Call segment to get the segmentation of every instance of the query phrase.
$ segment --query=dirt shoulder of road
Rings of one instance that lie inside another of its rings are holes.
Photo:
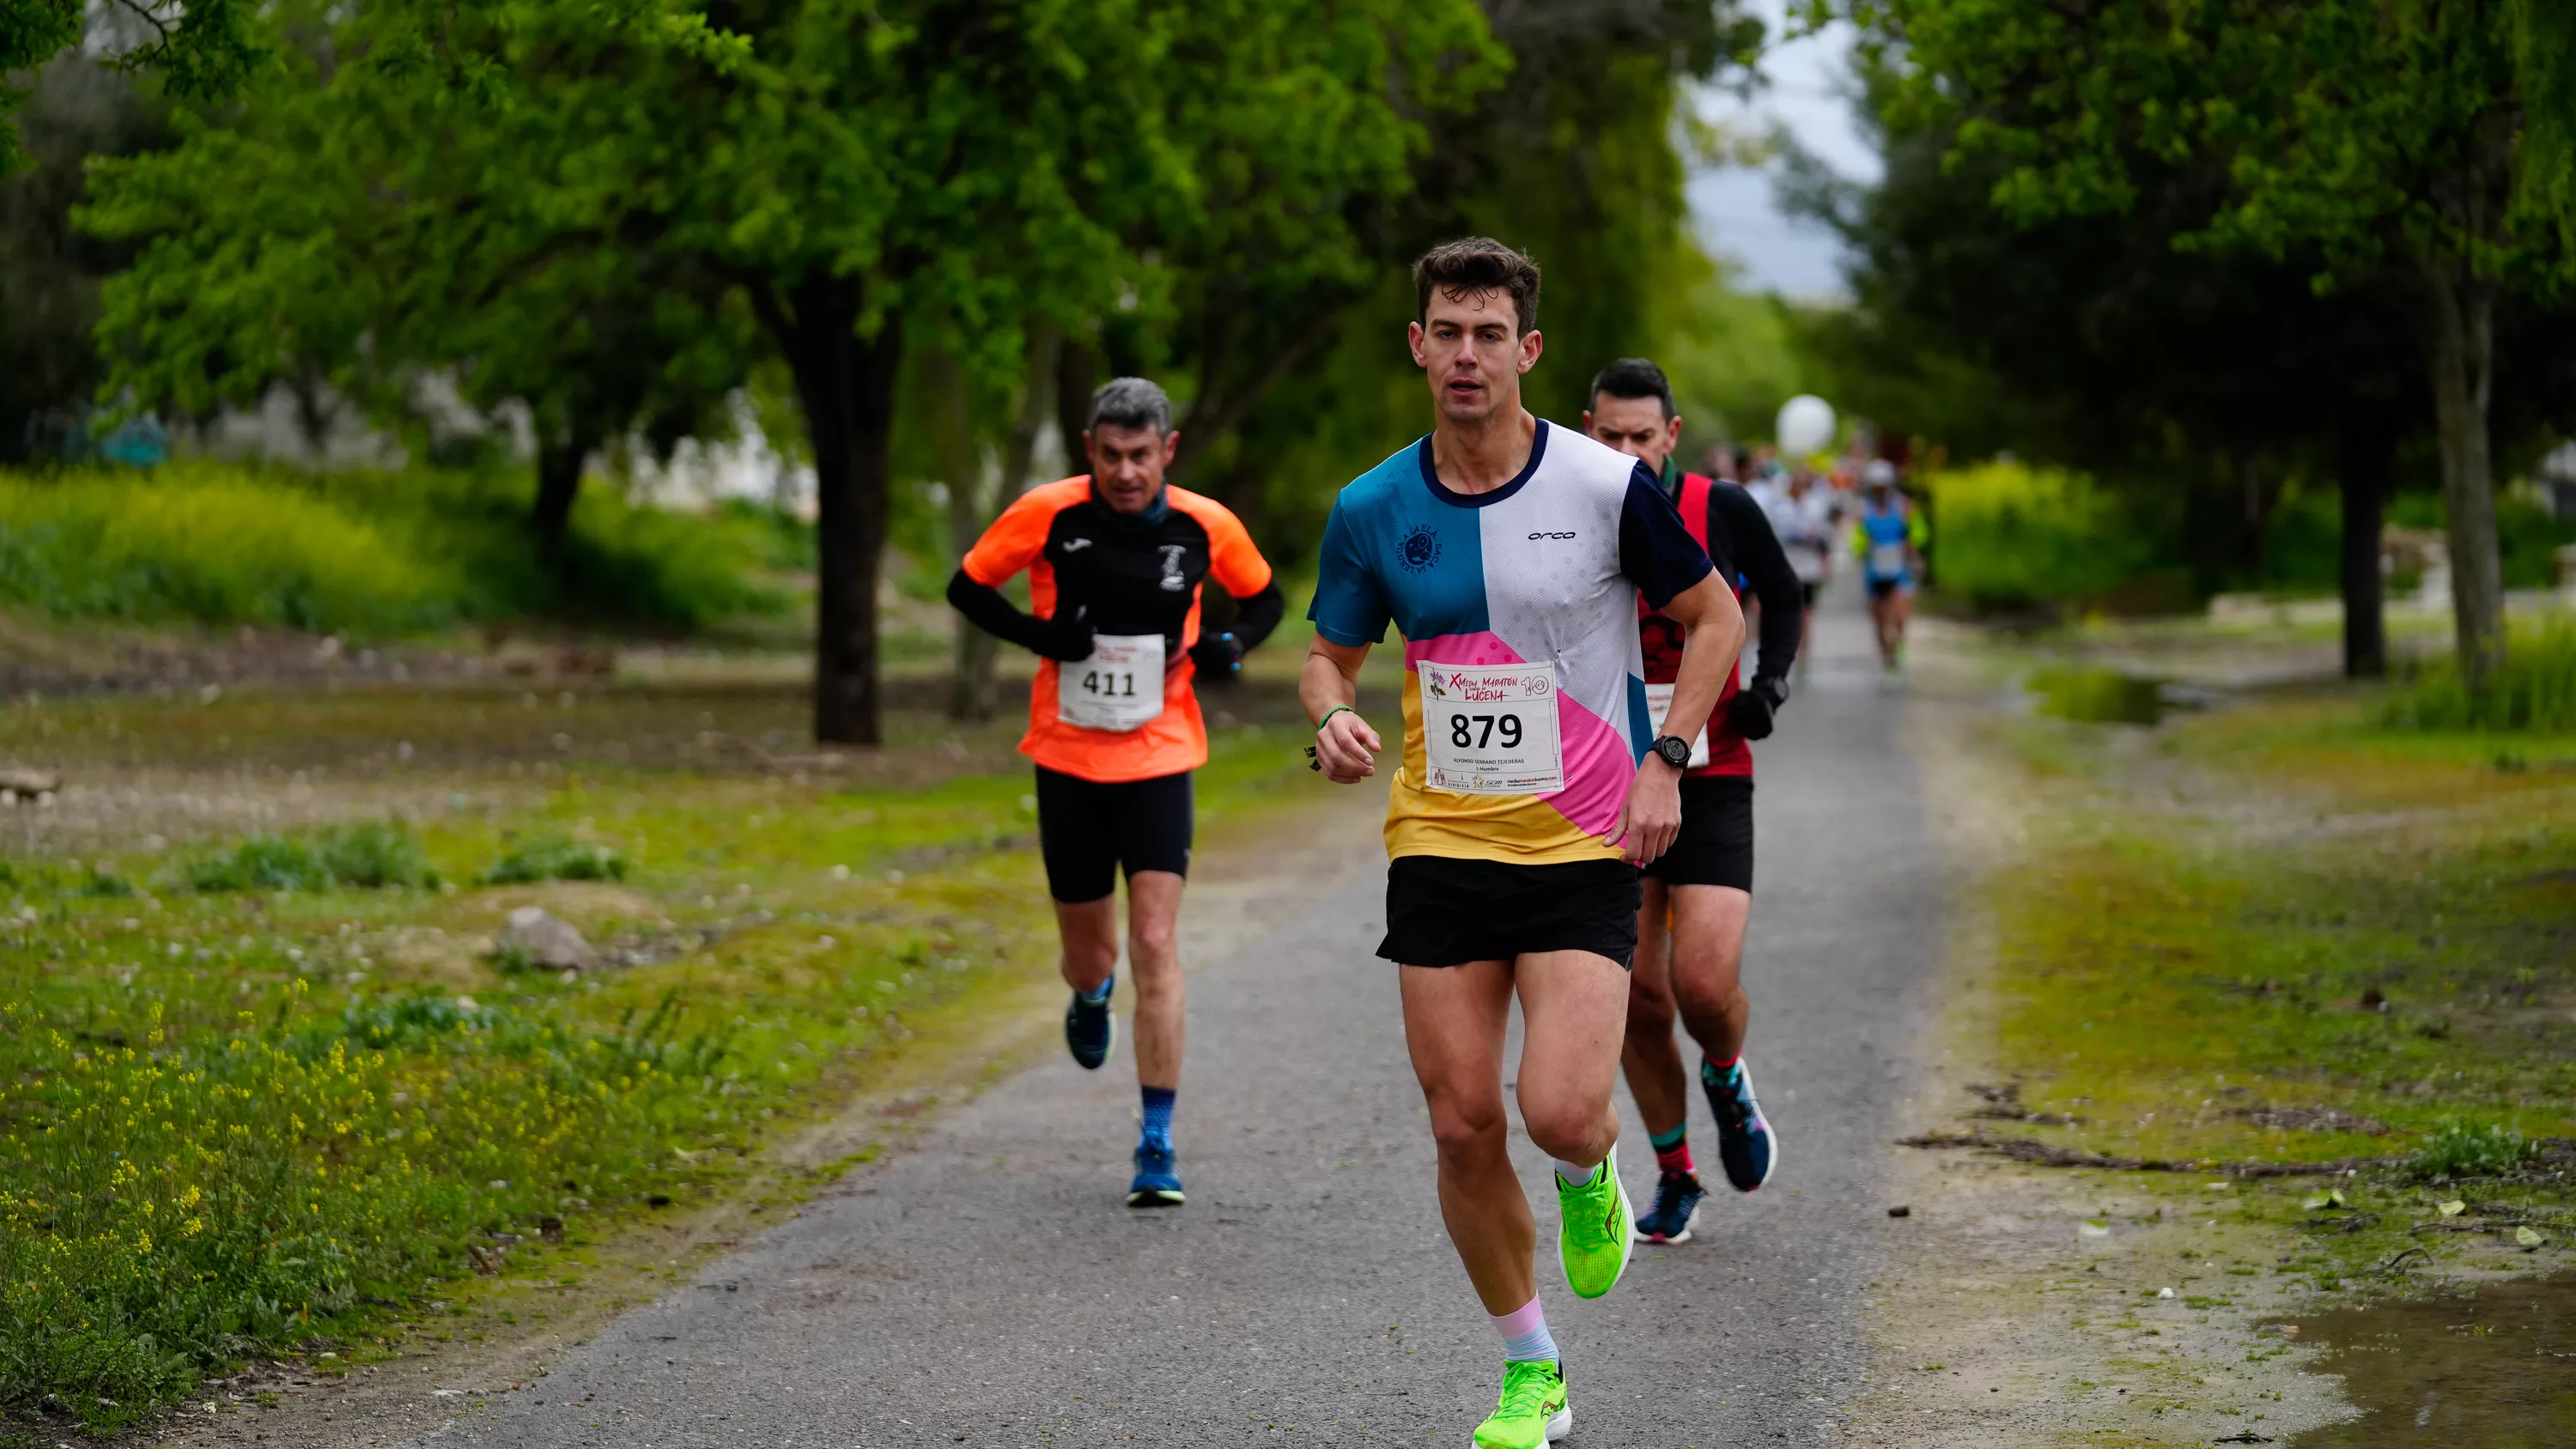
[[[2066,1445],[2190,1445],[2284,1440],[2303,1429],[2352,1417],[2335,1378],[2302,1371],[2310,1353],[2270,1324],[2297,1305],[2279,1282],[2249,1269],[2285,1250],[2279,1236],[2202,1213],[2210,1178],[2042,1169],[1982,1153],[1893,1146],[1887,1201],[1906,1205],[1909,1220],[1871,1296],[1872,1389],[1848,1408],[1842,1440],[1853,1445],[1975,1444],[2000,1449]],[[1958,884],[1940,1009],[1927,1027],[1924,1076],[1907,1101],[1900,1136],[1959,1131],[1990,1101],[1976,1089],[2004,1081],[1994,1050],[1999,1002],[1993,970],[1998,926],[1980,883],[2027,863],[2029,795],[1990,740],[1997,704],[1988,680],[1960,661],[1909,703],[1915,750]]]
[[[960,999],[907,1020],[911,1038],[859,1080],[840,1109],[777,1136],[751,1169],[706,1203],[667,1209],[580,1253],[578,1271],[524,1278],[506,1274],[463,1285],[417,1329],[336,1361],[264,1362],[179,1410],[139,1442],[176,1445],[254,1442],[286,1449],[345,1449],[415,1437],[475,1412],[480,1399],[542,1381],[556,1362],[624,1314],[673,1292],[724,1291],[722,1277],[708,1271],[724,1257],[792,1217],[819,1193],[862,1185],[870,1166],[899,1152],[946,1109],[972,1100],[1044,1052],[1058,1049],[1062,987],[1044,964],[995,977]],[[1193,971],[1208,968],[1280,925],[1289,913],[1346,873],[1375,863],[1367,849],[1384,802],[1357,791],[1237,814],[1204,834],[1182,918],[1184,958]]]

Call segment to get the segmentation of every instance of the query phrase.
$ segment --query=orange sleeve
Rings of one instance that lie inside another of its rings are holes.
[[[1237,516],[1214,500],[1174,489],[1171,497],[1202,524],[1208,535],[1210,554],[1209,578],[1235,598],[1247,598],[1262,591],[1272,581],[1273,569],[1255,546]]]
[[[1055,516],[1071,502],[1079,501],[1087,489],[1087,479],[1067,479],[1031,490],[1009,505],[961,560],[962,570],[976,583],[996,589],[1040,558]]]

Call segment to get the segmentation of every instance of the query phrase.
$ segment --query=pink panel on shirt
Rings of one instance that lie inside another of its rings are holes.
[[[1613,827],[1637,767],[1625,733],[1586,709],[1571,694],[1558,691],[1560,739],[1568,785],[1562,790],[1539,798],[1585,832],[1599,834]],[[1484,632],[1441,636],[1406,643],[1405,667],[1417,671],[1422,663],[1462,665],[1529,663],[1496,634]]]

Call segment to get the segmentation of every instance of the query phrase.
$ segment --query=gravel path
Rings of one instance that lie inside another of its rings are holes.
[[[1192,976],[1190,1052],[1176,1135],[1191,1203],[1176,1212],[1121,1207],[1135,1107],[1131,1058],[1089,1075],[1058,1055],[988,1091],[688,1287],[624,1318],[525,1390],[484,1400],[430,1439],[513,1445],[1189,1444],[1462,1442],[1494,1395],[1497,1347],[1439,1227],[1425,1114],[1405,1063],[1392,969],[1370,956],[1382,925],[1383,861],[1369,820],[1349,812],[1343,870],[1319,875],[1310,909]],[[1828,599],[1815,669],[1760,752],[1760,866],[1747,977],[1756,1008],[1750,1057],[1783,1145],[1782,1170],[1760,1195],[1710,1201],[1696,1243],[1640,1253],[1622,1287],[1598,1304],[1573,1300],[1543,1249],[1541,1288],[1566,1357],[1577,1417],[1571,1446],[1820,1443],[1862,1382],[1867,1287],[1892,1233],[1879,1183],[1941,952],[1940,877],[1896,699],[1878,683],[1857,599],[1847,587]],[[1642,1207],[1652,1187],[1652,1157],[1626,1103],[1629,1188]],[[1524,1140],[1515,1146],[1547,1235],[1555,1229],[1543,1162]],[[1705,1162],[1713,1130],[1699,1102],[1692,1123]]]

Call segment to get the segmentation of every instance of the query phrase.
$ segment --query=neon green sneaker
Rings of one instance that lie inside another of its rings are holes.
[[[1571,1416],[1568,1396],[1559,1364],[1552,1361],[1510,1361],[1505,1364],[1504,1378],[1497,1409],[1474,1432],[1473,1442],[1478,1449],[1541,1449],[1570,1432]]]
[[[1561,1210],[1560,1257],[1569,1287],[1577,1296],[1589,1299],[1604,1296],[1618,1283],[1628,1263],[1632,1244],[1633,1211],[1618,1175],[1615,1146],[1585,1185],[1569,1188],[1561,1177],[1556,1177]]]

